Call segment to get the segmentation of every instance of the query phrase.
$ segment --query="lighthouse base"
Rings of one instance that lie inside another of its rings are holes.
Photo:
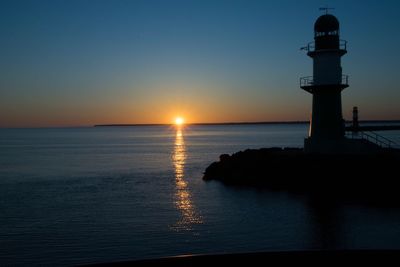
[[[379,146],[366,140],[358,139],[348,139],[344,137],[339,139],[333,139],[313,138],[311,137],[304,140],[304,149],[305,153],[320,154],[366,154],[377,153],[383,149]]]

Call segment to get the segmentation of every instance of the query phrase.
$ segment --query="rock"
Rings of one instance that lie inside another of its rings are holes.
[[[220,154],[219,160],[220,158],[220,162],[224,162],[230,159],[230,155],[228,154],[222,154],[221,156]]]

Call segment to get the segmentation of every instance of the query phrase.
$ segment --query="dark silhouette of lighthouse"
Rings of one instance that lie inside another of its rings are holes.
[[[342,74],[341,57],[347,53],[347,42],[340,39],[340,28],[338,19],[333,15],[326,13],[317,19],[314,26],[314,42],[309,43],[304,49],[308,51],[307,55],[313,59],[313,76],[300,78],[300,87],[313,95],[312,106],[312,115],[310,124],[309,135],[305,142],[305,152],[327,152],[335,150],[336,145],[345,139],[345,127],[342,114],[341,91],[348,87],[348,76]]]

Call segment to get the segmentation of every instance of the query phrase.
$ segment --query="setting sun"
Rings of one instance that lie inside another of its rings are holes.
[[[178,125],[182,125],[184,123],[184,119],[182,117],[179,117],[175,118],[175,124]]]

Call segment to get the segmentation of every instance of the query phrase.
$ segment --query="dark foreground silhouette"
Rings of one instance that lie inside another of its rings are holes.
[[[251,253],[241,254],[209,255],[193,255],[154,259],[135,261],[116,262],[99,264],[87,265],[85,266],[186,266],[212,266],[217,264],[221,266],[281,266],[285,264],[295,263],[296,267],[304,264],[307,266],[330,266],[344,266],[353,263],[358,265],[362,264],[378,266],[385,266],[388,264],[397,265],[400,261],[400,253],[396,250],[337,250],[335,251],[292,251]]]
[[[400,206],[400,194],[397,186],[399,178],[400,154],[397,150],[383,150],[375,154],[363,155],[354,155],[338,154],[334,155],[306,154],[302,149],[290,148],[283,149],[279,148],[267,148],[269,149],[248,150],[230,155],[220,155],[220,161],[212,163],[205,171],[203,179],[207,181],[212,180],[217,180],[230,185],[261,186],[268,189],[303,194],[324,199],[325,201],[348,200],[353,200],[362,202],[391,204]]]

